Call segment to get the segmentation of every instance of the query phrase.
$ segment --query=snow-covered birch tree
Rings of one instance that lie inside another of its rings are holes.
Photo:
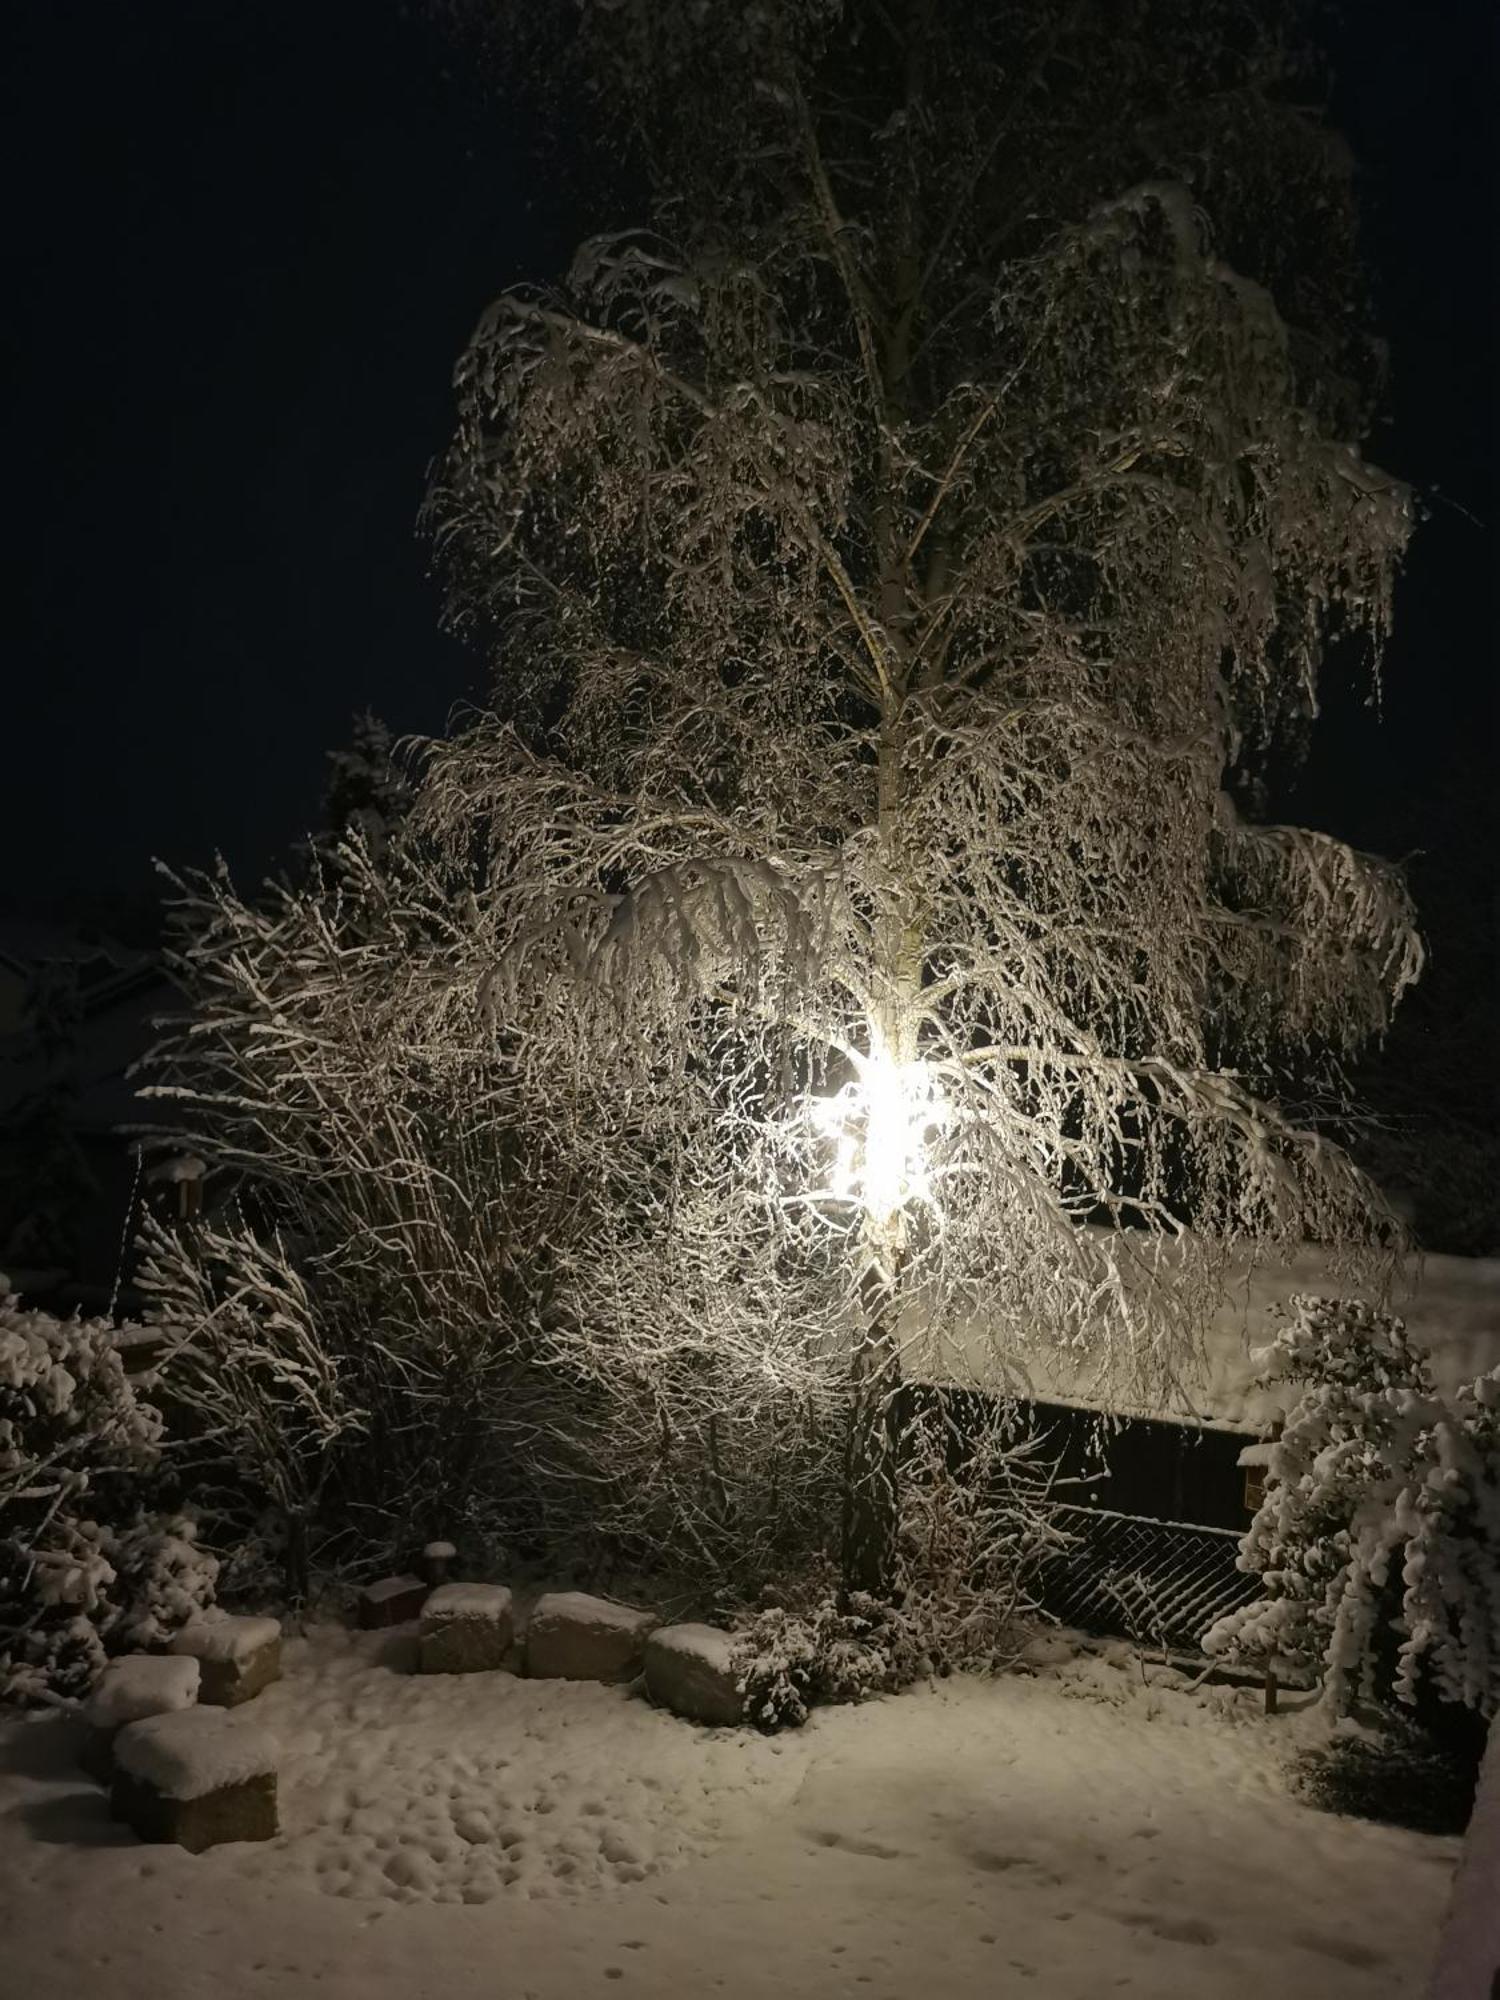
[[[1362,459],[1344,161],[1313,115],[1295,105],[1283,39],[1218,6],[688,5],[583,5],[575,53],[640,145],[657,193],[651,226],[588,241],[561,286],[508,292],[485,315],[457,369],[458,429],[430,501],[455,619],[494,643],[495,711],[435,750],[417,820],[473,865],[472,967],[543,1115],[583,1122],[603,1150],[627,1122],[653,1169],[625,1195],[615,1252],[579,1298],[579,1342],[606,1372],[643,1325],[741,1345],[746,1327],[844,1373],[849,1399],[844,1581],[877,1592],[889,1581],[899,1385],[908,1372],[999,1381],[1035,1341],[1097,1343],[1147,1378],[1179,1367],[1225,1248],[1316,1238],[1348,1250],[1380,1241],[1390,1217],[1342,1152],[1277,1101],[1286,1053],[1336,1060],[1381,1030],[1421,955],[1396,871],[1316,831],[1256,823],[1244,809],[1259,758],[1315,713],[1318,670],[1335,633],[1378,655],[1410,515],[1404,489]]]
[[[472,968],[542,1115],[582,1122],[602,1150],[627,1126],[652,1172],[626,1192],[615,1252],[578,1299],[578,1341],[603,1372],[652,1338],[742,1348],[746,1330],[844,1372],[849,1398],[844,1581],[878,1591],[889,1578],[898,1386],[908,1371],[997,1380],[1037,1340],[1098,1344],[1147,1376],[1178,1368],[1224,1249],[1316,1238],[1349,1251],[1381,1240],[1390,1217],[1342,1152],[1277,1101],[1287,1052],[1328,1065],[1381,1030],[1421,956],[1397,872],[1319,832],[1249,818],[1257,762],[1312,717],[1326,645],[1342,633],[1378,656],[1411,512],[1403,488],[1365,461],[1346,162],[1296,91],[1280,26],[1219,5],[693,4],[584,1],[570,53],[645,158],[656,198],[649,225],[586,242],[562,285],[509,292],[485,314],[457,370],[458,428],[430,501],[454,619],[494,644],[494,712],[435,750],[417,819],[473,866]]]

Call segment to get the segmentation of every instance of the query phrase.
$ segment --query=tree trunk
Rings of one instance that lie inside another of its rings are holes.
[[[299,1510],[287,1510],[285,1517],[284,1583],[289,1604],[299,1612],[305,1607],[310,1595],[310,1566],[306,1515]]]
[[[872,1267],[865,1285],[866,1323],[852,1357],[848,1430],[846,1436],[841,1517],[840,1600],[843,1609],[854,1591],[887,1601],[893,1591],[899,1502],[897,1397],[901,1382],[896,1318],[899,1310],[899,1250],[887,1241],[888,1263]]]

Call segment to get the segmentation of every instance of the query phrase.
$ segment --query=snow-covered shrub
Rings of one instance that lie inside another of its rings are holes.
[[[903,1670],[912,1650],[904,1643],[899,1610],[855,1593],[844,1610],[828,1595],[802,1613],[779,1606],[767,1607],[738,1635],[735,1660],[747,1719],[767,1732],[802,1725],[814,1705],[856,1702],[900,1686],[913,1676]]]
[[[150,1513],[140,1515],[123,1527],[103,1531],[116,1581],[110,1595],[116,1608],[105,1629],[111,1650],[148,1650],[164,1643],[214,1601],[220,1566],[217,1558],[199,1546],[197,1521],[187,1514]]]
[[[1262,1578],[1264,1596],[1211,1626],[1203,1641],[1210,1652],[1232,1660],[1282,1660],[1323,1677],[1326,1700],[1338,1712],[1358,1698],[1416,1705],[1420,1691],[1490,1713],[1500,1704],[1500,1370],[1477,1380],[1448,1404],[1438,1395],[1425,1359],[1407,1340],[1402,1320],[1360,1302],[1301,1297],[1265,1357],[1267,1368],[1302,1385],[1279,1436],[1268,1446],[1265,1497],[1244,1539],[1239,1565]]]
[[[54,1518],[42,1540],[29,1549],[13,1539],[0,1546],[0,1617],[6,1621],[0,1648],[0,1698],[30,1702],[83,1696],[110,1654],[157,1648],[214,1601],[219,1566],[216,1558],[197,1545],[197,1523],[185,1515],[139,1512],[118,1527],[90,1519]]]
[[[60,1318],[25,1306],[0,1276],[0,1499],[8,1508],[56,1503],[84,1493],[101,1471],[116,1473],[142,1470],[156,1461],[162,1428],[159,1412],[137,1397],[124,1369],[113,1326],[105,1319]]]
[[[291,1593],[305,1595],[320,1568],[395,1561],[403,1548],[455,1530],[468,1542],[550,1546],[602,1519],[610,1460],[579,1433],[583,1409],[599,1411],[571,1368],[544,1368],[538,1356],[558,1268],[587,1212],[587,1133],[572,1158],[541,1158],[523,1119],[513,1061],[481,1024],[475,987],[455,982],[452,929],[462,887],[419,838],[393,823],[377,853],[359,833],[321,848],[300,873],[247,899],[222,874],[179,883],[168,959],[192,1009],[158,1049],[152,1093],[179,1127],[161,1142],[196,1153],[238,1198],[188,1233],[150,1227],[141,1278],[159,1321],[186,1334],[173,1360],[174,1392],[195,1414],[203,1473],[220,1481],[236,1539],[271,1526]]]
[[[856,1702],[933,1674],[993,1670],[1018,1648],[1031,1602],[1027,1588],[1037,1560],[1062,1542],[1048,1499],[1052,1472],[1041,1456],[1039,1439],[1022,1431],[1007,1406],[970,1397],[955,1400],[931,1393],[907,1409],[901,1432],[902,1475],[896,1554],[897,1595],[889,1603],[860,1592],[839,1593],[831,1566],[816,1566],[778,1602],[764,1608],[740,1635],[738,1658],[747,1716],[765,1730],[801,1725],[813,1705]]]
[[[115,1329],[105,1319],[67,1319],[25,1307],[0,1279],[0,1695],[26,1699],[82,1693],[109,1652],[161,1643],[212,1599],[218,1563],[196,1545],[196,1524],[188,1518],[143,1512],[141,1504],[160,1461],[163,1424],[159,1411],[139,1394],[123,1366]]]
[[[986,1399],[932,1395],[919,1404],[905,1428],[897,1547],[900,1629],[888,1636],[899,1680],[966,1669],[986,1671],[999,1666],[1019,1642],[1023,1622],[1037,1608],[1028,1591],[1039,1561],[1067,1541],[1055,1521],[1050,1495],[1055,1469],[1044,1457],[1042,1438],[1022,1428],[1011,1405]]]
[[[703,1228],[720,1193],[671,1186],[660,1141],[606,1078],[527,1072],[487,1014],[463,878],[418,826],[400,824],[376,855],[359,836],[325,850],[306,873],[247,900],[222,876],[181,883],[170,960],[193,1010],[158,1050],[156,1094],[179,1126],[165,1142],[200,1156],[239,1200],[186,1233],[152,1229],[141,1278],[163,1323],[192,1331],[173,1360],[173,1382],[234,1493],[234,1541],[273,1510],[294,1590],[334,1561],[387,1562],[439,1532],[552,1560],[601,1552],[745,1588],[815,1545],[837,1503],[842,1387],[809,1358],[822,1329],[810,1310],[768,1329],[751,1293],[764,1274],[740,1267],[735,1327],[708,1322],[693,1297],[663,1285],[657,1231],[667,1213]],[[719,1116],[704,1096],[684,1116]]]
[[[818,1646],[813,1623],[778,1605],[763,1610],[736,1640],[735,1661],[747,1719],[766,1732],[802,1725],[817,1697]]]

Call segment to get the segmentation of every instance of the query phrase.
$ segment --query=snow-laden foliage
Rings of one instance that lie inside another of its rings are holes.
[[[87,1493],[101,1473],[147,1470],[159,1452],[162,1427],[159,1412],[137,1396],[124,1369],[114,1326],[104,1319],[60,1318],[28,1307],[0,1280],[0,1501],[10,1508],[41,1508],[41,1520]]]
[[[779,1605],[763,1609],[736,1639],[734,1661],[746,1719],[766,1733],[803,1724],[815,1704],[859,1701],[898,1687],[901,1678],[896,1660],[899,1616],[889,1605],[856,1592],[842,1609],[832,1593],[824,1597],[805,1615]]]
[[[1378,656],[1410,513],[1403,489],[1362,460],[1345,174],[1335,145],[1291,100],[1278,44],[1218,5],[879,9],[806,0],[755,8],[631,0],[544,15],[640,146],[654,191],[650,226],[585,243],[564,285],[513,291],[487,311],[457,370],[458,426],[429,503],[456,624],[495,646],[493,709],[431,748],[394,850],[376,865],[351,843],[325,879],[248,906],[223,884],[191,887],[180,965],[197,1013],[164,1056],[185,1145],[247,1178],[246,1224],[294,1279],[357,1417],[404,1465],[386,1491],[421,1494],[450,1410],[485,1471],[558,1467],[597,1528],[684,1554],[707,1570],[840,1518],[844,1585],[887,1593],[894,1582],[903,1382],[913,1376],[1005,1389],[1029,1346],[1088,1342],[1147,1393],[1178,1371],[1231,1250],[1317,1239],[1355,1261],[1393,1231],[1379,1195],[1279,1087],[1294,1057],[1307,1100],[1336,1097],[1340,1061],[1382,1028],[1422,957],[1397,873],[1322,834],[1247,817],[1262,754],[1311,718],[1322,651],[1335,632]],[[181,1266],[250,1256],[207,1236],[174,1251]]]
[[[328,754],[321,807],[323,830],[313,843],[318,852],[331,853],[340,838],[355,835],[375,854],[381,854],[393,828],[403,819],[411,803],[410,785],[388,725],[368,710],[354,716],[349,744]]]
[[[1050,1503],[1055,1469],[1043,1459],[1039,1438],[1025,1432],[1006,1406],[918,1393],[899,1425],[899,1509],[890,1582],[885,1596],[840,1591],[838,1574],[826,1564],[776,1596],[739,1634],[736,1654],[748,1718],[765,1731],[800,1725],[817,1704],[856,1702],[938,1673],[995,1671],[1014,1657],[1039,1606],[1029,1592],[1040,1562],[1065,1544]]]
[[[661,1164],[624,1107],[581,1092],[574,1116],[528,1096],[513,1046],[481,1025],[463,961],[468,909],[451,867],[403,833],[377,862],[358,840],[252,904],[221,877],[180,883],[171,962],[193,1007],[161,1049],[151,1091],[210,1166],[210,1215],[191,1231],[152,1231],[142,1278],[174,1340],[174,1390],[196,1413],[199,1457],[234,1467],[246,1525],[270,1504],[300,1588],[307,1558],[378,1560],[436,1535],[554,1555],[580,1539],[717,1582],[729,1574],[755,1580],[804,1557],[836,1513],[843,1428],[837,1388],[806,1350],[815,1328],[771,1322],[748,1285],[737,1339],[662,1284],[649,1242]],[[624,1331],[611,1352],[590,1339],[591,1314],[608,1308]]]
[[[536,1535],[552,1501],[542,1470],[562,1448],[569,1385],[554,1380],[539,1394],[534,1350],[573,1191],[524,1145],[512,1066],[473,1037],[462,1054],[441,1026],[455,935],[463,921],[450,877],[405,854],[396,829],[378,859],[358,836],[252,903],[238,898],[225,876],[180,883],[169,962],[194,1007],[163,1050],[153,1094],[200,1139],[215,1197],[207,1220],[191,1232],[150,1231],[143,1277],[160,1320],[181,1340],[172,1365],[177,1395],[196,1412],[198,1453],[236,1469],[247,1526],[268,1504],[278,1517],[292,1587],[307,1587],[308,1535],[339,1535],[367,1561],[460,1529],[480,1542]]]
[[[68,1319],[25,1307],[0,1278],[0,1697],[31,1699],[83,1693],[108,1653],[161,1643],[212,1599],[218,1565],[196,1542],[196,1525],[184,1516],[143,1513],[139,1494],[161,1458],[161,1413],[137,1392],[123,1366],[116,1329],[107,1320]]]
[[[1298,1298],[1292,1319],[1265,1353],[1267,1371],[1300,1385],[1279,1436],[1268,1447],[1265,1497],[1244,1539],[1240,1566],[1261,1576],[1265,1596],[1210,1627],[1204,1642],[1209,1651],[1238,1660],[1282,1660],[1322,1676],[1326,1700],[1338,1711],[1358,1699],[1416,1703],[1424,1685],[1442,1700],[1492,1712],[1500,1702],[1500,1369],[1482,1377],[1446,1403],[1399,1319],[1357,1302]]]
[[[1140,8],[1073,69],[1062,46],[1097,10],[775,6],[734,27],[716,6],[585,9],[581,48],[639,125],[659,188],[659,226],[585,243],[564,286],[508,293],[486,313],[458,369],[459,428],[430,505],[458,623],[495,639],[495,712],[434,751],[415,818],[471,874],[474,918],[460,963],[514,1052],[526,1099],[648,1155],[578,1324],[600,1374],[629,1329],[686,1316],[710,1349],[754,1319],[823,1364],[842,1345],[868,1437],[903,1371],[972,1372],[974,1326],[1002,1358],[1038,1340],[1113,1343],[1147,1385],[1177,1368],[1229,1245],[1378,1241],[1390,1218],[1345,1154],[1278,1101],[1288,1056],[1336,1062],[1380,1030],[1422,958],[1396,872],[1318,832],[1250,823],[1242,809],[1258,750],[1315,711],[1318,663],[1333,631],[1380,643],[1410,518],[1406,494],[1333,428],[1328,299],[1252,210],[1277,162],[1322,180],[1316,227],[1344,211],[1335,153],[1277,91],[1272,45],[1235,37],[1219,9]],[[1202,1249],[1153,1287],[1161,1246],[1191,1221]],[[872,1586],[889,1566],[889,1533],[855,1560]],[[651,82],[681,74],[672,138]],[[701,143],[715,161],[712,206],[690,156]],[[1127,1304],[1124,1265],[1145,1272],[1145,1311]],[[1217,85],[1219,137],[1204,130],[1209,79]]]

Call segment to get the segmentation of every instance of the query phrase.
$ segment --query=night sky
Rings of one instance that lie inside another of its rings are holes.
[[[482,668],[438,632],[436,595],[414,527],[427,465],[448,434],[450,368],[479,310],[508,281],[557,273],[577,235],[623,218],[570,211],[517,112],[479,90],[434,29],[392,0],[33,1],[8,10],[4,74],[12,146],[7,379],[12,389],[4,730],[7,843],[0,901],[61,911],[86,894],[148,890],[150,855],[201,861],[217,846],[250,878],[312,822],[325,750],[345,740],[352,711],[370,705],[398,729],[439,729],[453,701],[482,691]],[[1343,32],[1341,119],[1361,160],[1382,327],[1393,348],[1392,422],[1372,441],[1372,456],[1439,492],[1404,579],[1382,723],[1335,690],[1321,744],[1292,802],[1312,822],[1394,853],[1426,848],[1427,864],[1493,895],[1491,540],[1493,188],[1489,141],[1494,75],[1486,0],[1362,1]]]
[[[482,689],[480,669],[437,631],[437,600],[414,524],[429,461],[447,440],[450,369],[482,307],[506,283],[557,269],[574,237],[512,116],[450,69],[453,52],[435,31],[387,0],[159,0],[147,5],[35,3],[11,10],[7,72],[20,229],[12,239],[9,380],[17,394],[13,496],[5,736],[11,841],[4,888],[54,901],[99,887],[150,888],[149,856],[198,861],[219,845],[246,876],[259,872],[315,815],[325,750],[348,740],[351,712],[369,705],[399,729],[439,729],[453,700]]]

